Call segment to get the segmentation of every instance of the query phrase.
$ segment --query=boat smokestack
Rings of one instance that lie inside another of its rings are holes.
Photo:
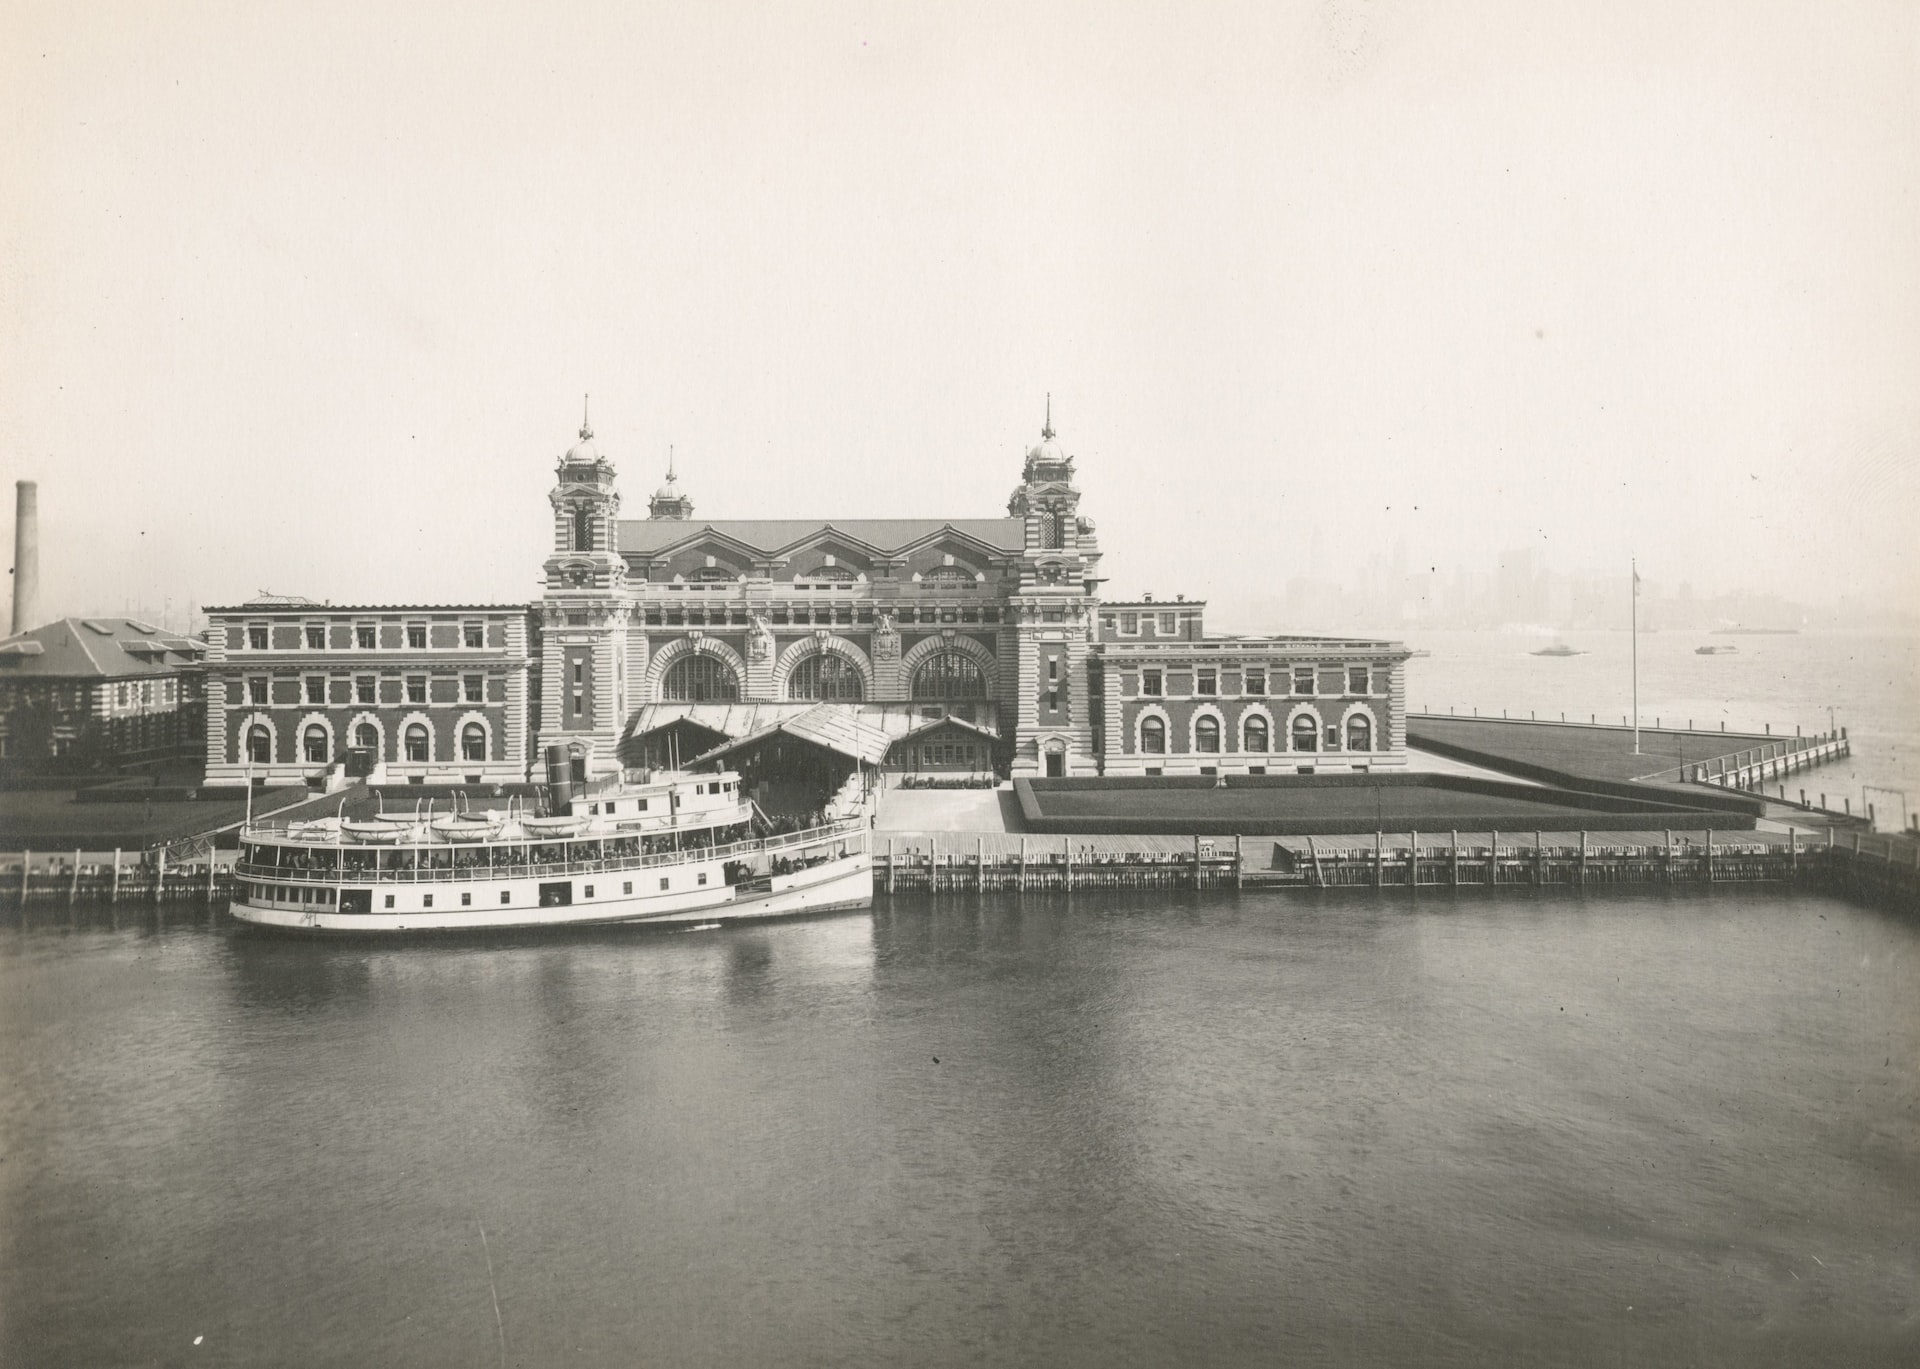
[[[557,815],[569,812],[573,794],[573,764],[568,748],[556,744],[547,746],[545,755],[548,789],[549,812]]]
[[[38,625],[38,562],[37,481],[19,480],[16,487],[16,518],[11,633],[18,634]]]

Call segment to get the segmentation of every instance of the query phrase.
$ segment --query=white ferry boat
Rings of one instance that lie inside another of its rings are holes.
[[[493,812],[250,824],[242,831],[232,915],[246,923],[304,931],[365,933],[465,931],[628,923],[703,924],[871,906],[873,885],[869,828],[859,816],[786,832],[765,830],[735,773],[675,773],[601,782],[574,794],[557,794],[555,815]]]

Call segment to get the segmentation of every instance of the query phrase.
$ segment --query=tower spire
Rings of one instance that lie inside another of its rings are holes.
[[[676,479],[675,468],[674,445],[670,443],[669,448],[669,465],[667,475],[667,479],[670,483]]]
[[[584,440],[590,440],[593,436],[590,424],[590,394],[583,393],[583,420],[579,435]]]
[[[1043,440],[1051,440],[1056,436],[1051,424],[1051,394],[1047,391],[1045,418],[1042,432]]]

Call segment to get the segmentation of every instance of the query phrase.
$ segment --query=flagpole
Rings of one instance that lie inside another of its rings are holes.
[[[1631,615],[1632,662],[1632,695],[1634,754],[1641,755],[1640,730],[1640,718],[1638,710],[1637,673],[1637,607],[1640,583],[1637,571],[1637,562],[1630,558],[1631,583],[1630,588],[1632,606]]]

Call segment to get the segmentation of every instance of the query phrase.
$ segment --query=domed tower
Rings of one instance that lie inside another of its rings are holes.
[[[656,520],[661,519],[685,520],[690,518],[693,511],[692,501],[680,489],[677,484],[672,448],[670,446],[669,465],[664,484],[656,490],[649,504],[649,517]]]
[[[626,590],[626,564],[618,549],[620,497],[615,486],[615,467],[596,447],[590,423],[583,419],[577,442],[558,459],[555,486],[548,496],[554,513],[554,544],[544,567],[545,591],[542,604],[540,748],[561,743],[586,761],[590,771],[618,766],[615,749],[626,715],[627,674],[626,643],[630,606]]]
[[[1021,483],[1009,498],[1009,514],[1026,521],[1019,590],[1012,596],[1009,609],[1017,629],[1020,686],[1018,728],[1012,764],[1012,773],[1043,776],[1093,773],[1096,767],[1089,710],[1087,658],[1097,604],[1100,556],[1092,522],[1078,514],[1080,494],[1074,483],[1074,460],[1058,442],[1051,422],[1050,397],[1040,443],[1027,450]]]

